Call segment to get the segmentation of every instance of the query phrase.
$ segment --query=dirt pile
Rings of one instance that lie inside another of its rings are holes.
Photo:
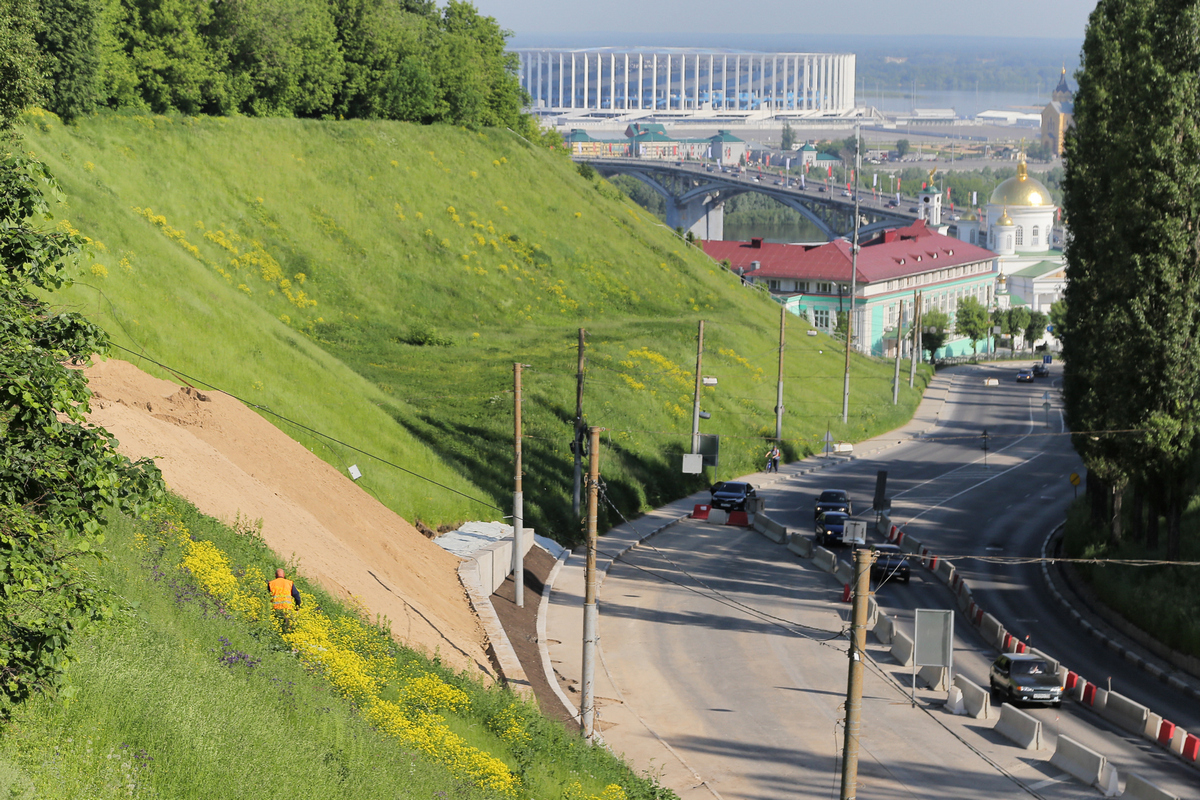
[[[387,616],[397,639],[416,649],[435,654],[457,669],[494,674],[485,651],[485,637],[457,577],[458,558],[443,550],[336,470],[232,397],[152,378],[127,362],[108,360],[86,370],[94,396],[89,419],[117,436],[120,451],[131,458],[151,457],[159,466],[170,489],[189,500],[204,513],[231,524],[237,518],[262,521],[262,535],[269,546],[284,559],[296,557],[302,573],[342,599],[355,598],[374,615]]]

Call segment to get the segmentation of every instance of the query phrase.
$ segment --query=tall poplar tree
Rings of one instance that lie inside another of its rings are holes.
[[[1067,414],[1078,451],[1114,497],[1131,477],[1158,488],[1168,524],[1167,558],[1179,558],[1180,515],[1195,484],[1194,464],[1200,426],[1200,185],[1200,4],[1194,0],[1101,0],[1089,19],[1075,101],[1075,130],[1068,135],[1065,150],[1064,210],[1073,233],[1066,249],[1069,282],[1067,292],[1064,390]]]

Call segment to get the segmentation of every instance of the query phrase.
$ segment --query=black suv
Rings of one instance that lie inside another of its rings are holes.
[[[999,656],[991,667],[989,681],[992,692],[1005,698],[1010,702],[1018,701],[1044,703],[1061,707],[1064,689],[1057,672],[1053,672],[1045,659],[1033,653],[1007,653]]]
[[[814,539],[819,546],[827,546],[835,543],[840,544],[844,541],[845,524],[850,515],[839,511],[827,511],[820,514],[815,523]]]
[[[729,510],[746,511],[748,499],[757,497],[752,485],[744,482],[728,481],[715,483],[709,490],[712,496],[711,505],[715,508]]]
[[[1035,378],[1040,377],[1050,377],[1050,368],[1044,363],[1035,363],[1032,369],[1033,375]]]
[[[817,499],[814,506],[814,520],[824,511],[838,511],[849,515],[853,514],[851,500],[847,492],[843,490],[824,490]]]

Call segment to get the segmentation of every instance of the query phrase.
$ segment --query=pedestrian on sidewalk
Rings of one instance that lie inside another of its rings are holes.
[[[780,456],[780,452],[777,445],[773,445],[766,455],[767,461],[767,467],[766,472],[771,473],[773,472],[778,473],[778,464]]]

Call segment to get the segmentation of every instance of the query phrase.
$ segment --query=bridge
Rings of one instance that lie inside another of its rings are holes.
[[[577,156],[575,162],[588,164],[605,177],[622,174],[638,178],[665,199],[667,226],[692,232],[698,239],[723,239],[723,205],[726,200],[748,192],[763,194],[798,212],[813,223],[829,241],[851,235],[854,227],[854,197],[840,187],[812,181],[801,189],[798,177],[786,181],[775,174],[693,162],[601,157]],[[892,198],[884,194],[878,200],[864,191],[860,197],[860,237],[865,238],[881,230],[911,224],[918,216],[910,209],[916,203],[905,198],[899,207],[889,208],[887,204]]]

